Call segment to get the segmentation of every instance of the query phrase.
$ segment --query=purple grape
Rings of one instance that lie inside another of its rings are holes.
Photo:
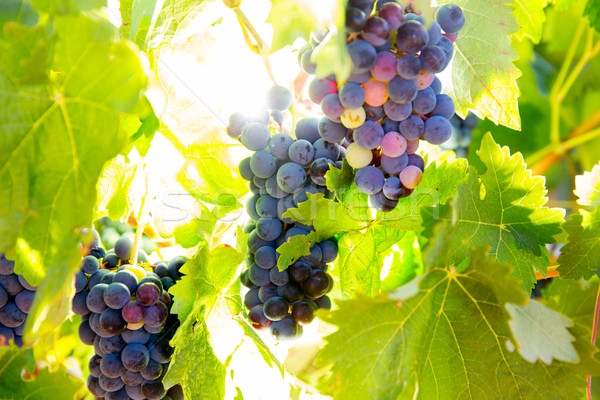
[[[388,93],[391,100],[397,103],[404,104],[411,102],[416,96],[418,91],[417,83],[413,80],[405,80],[398,76],[397,76],[391,80],[388,85]]]
[[[366,149],[375,149],[380,145],[383,138],[384,134],[383,128],[377,122],[371,121],[365,121],[364,124],[354,131],[354,140],[361,148]]]
[[[463,13],[460,7],[454,4],[445,4],[438,7],[435,14],[435,18],[445,33],[450,34],[454,34],[460,31],[463,27],[465,23],[465,18]]]
[[[423,24],[413,20],[409,20],[407,21],[405,16],[405,19],[401,26],[397,29],[396,43],[399,49],[406,53],[415,54],[424,49],[429,39],[427,31]]]
[[[397,200],[401,198],[405,193],[405,189],[402,185],[398,177],[392,176],[387,178],[383,186],[383,193],[386,198],[390,200]]]
[[[441,116],[435,116],[431,117],[425,121],[425,126],[424,130],[423,139],[427,141],[432,144],[438,145],[443,143],[449,139],[452,133],[452,127],[449,121],[445,118]]]
[[[354,109],[358,108],[362,106],[365,100],[365,92],[363,88],[359,85],[355,83],[349,82],[341,87],[339,95],[340,101],[344,107],[350,109]]]
[[[443,71],[448,63],[447,58],[446,52],[440,47],[436,46],[430,46],[421,51],[420,58],[422,62],[422,67],[424,71],[433,73],[437,73]]]
[[[337,91],[337,86],[336,82],[327,78],[314,78],[309,85],[308,91],[309,97],[313,103],[318,104],[322,101],[324,97],[330,94],[335,94]]]
[[[362,32],[362,37],[368,42],[374,46],[380,46],[384,45],[387,41],[390,33],[390,28],[386,20],[378,16],[375,15],[368,17],[365,25]]]
[[[372,166],[368,166],[358,170],[355,175],[354,181],[357,187],[361,191],[366,194],[373,194],[381,191],[384,183],[384,174],[377,168]]]
[[[455,106],[453,101],[448,95],[442,94],[437,94],[436,97],[436,104],[434,108],[431,112],[432,115],[439,115],[449,120],[455,113]]]
[[[343,125],[335,122],[330,119],[325,115],[320,121],[318,126],[319,132],[322,138],[328,142],[333,143],[337,143],[341,141],[345,136],[348,130]]]
[[[408,140],[415,140],[419,139],[422,135],[424,131],[424,123],[421,117],[415,115],[411,115],[404,121],[400,122],[399,129],[400,134]]]
[[[348,44],[347,49],[351,59],[354,73],[368,72],[375,64],[377,57],[376,49],[369,43],[363,40],[356,40]]]
[[[348,7],[346,10],[346,18],[345,22],[346,28],[349,33],[360,33],[364,27],[366,23],[366,15],[361,9],[354,7]]]
[[[372,207],[381,212],[389,212],[396,208],[398,201],[388,199],[383,193],[382,191],[369,196],[369,202]]]
[[[398,157],[388,157],[384,155],[381,158],[381,166],[384,170],[386,172],[391,175],[396,175],[400,173],[408,164],[408,155],[405,153]]]
[[[408,103],[402,104],[395,102],[392,100],[387,100],[383,107],[386,114],[390,120],[397,121],[402,121],[410,117],[413,109],[412,107],[412,103]]]
[[[401,5],[397,3],[393,2],[387,2],[378,10],[378,15],[385,20],[388,24],[390,31],[396,30],[402,25],[404,15],[404,11]]]
[[[433,90],[428,87],[418,92],[417,96],[415,98],[412,103],[414,112],[418,114],[427,114],[432,111],[435,107],[436,103],[436,96]]]
[[[334,120],[338,119],[342,115],[344,111],[344,107],[341,103],[339,97],[337,93],[333,93],[325,96],[320,103],[322,112],[329,118]],[[319,125],[320,128],[320,122]]]

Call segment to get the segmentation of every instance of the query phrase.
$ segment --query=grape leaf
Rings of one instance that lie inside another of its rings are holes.
[[[32,27],[38,22],[39,16],[35,10],[34,10],[29,2],[24,2],[21,0],[5,0],[0,3],[0,25],[4,25],[4,23],[11,21],[20,23],[27,26]],[[0,29],[0,38],[4,39],[4,32]]]
[[[248,192],[247,184],[240,178],[237,170],[229,168],[222,160],[229,145],[224,143],[215,136],[207,143],[195,144],[181,150],[186,161],[178,177],[179,183],[193,196],[199,200],[213,204],[235,208],[242,207],[238,200]]]
[[[7,400],[17,399],[40,400],[46,400],[50,398],[58,400],[71,400],[82,387],[83,383],[67,375],[64,368],[60,368],[56,371],[51,372],[48,367],[41,365],[37,369],[31,349],[20,349],[14,346],[9,347],[0,347],[0,398]],[[27,381],[23,380],[21,373],[25,369],[26,375],[34,379]]]
[[[481,118],[488,118],[496,123],[501,124],[513,129],[519,130],[521,125],[517,103],[519,92],[516,82],[521,73],[512,63],[519,56],[512,48],[508,36],[518,30],[518,24],[508,5],[502,0],[494,0],[483,2],[476,0],[443,0],[438,3],[455,3],[463,9],[466,22],[455,43],[455,50],[453,58],[446,70],[441,74],[445,92],[454,99],[457,114],[464,118],[470,108]]]
[[[51,14],[65,15],[68,14],[77,14],[83,11],[87,11],[97,9],[106,5],[107,1],[105,0],[31,0],[32,6],[39,11]]]
[[[584,11],[584,15],[588,17],[590,25],[597,33],[600,33],[600,1],[596,0],[587,0],[587,2]]]
[[[515,339],[519,353],[524,359],[533,364],[538,359],[549,366],[553,359],[571,363],[579,363],[579,357],[573,345],[575,338],[567,328],[573,327],[573,320],[549,308],[537,301],[532,300],[525,305],[506,304],[506,308],[512,319],[508,323]]]
[[[558,270],[562,278],[577,279],[583,278],[590,279],[600,267],[600,164],[594,167],[591,172],[586,172],[582,175],[576,177],[576,187],[575,194],[579,197],[578,204],[583,207],[589,207],[589,211],[581,207],[579,214],[573,214],[567,222],[563,225],[563,229],[568,233],[568,241],[562,249],[562,253],[558,260]]]
[[[289,218],[306,225],[312,225],[319,234],[320,240],[324,240],[340,232],[355,230],[361,230],[367,227],[370,218],[366,217],[367,204],[361,202],[357,203],[353,201],[349,201],[345,204],[324,198],[323,193],[307,193],[308,200],[298,204],[298,208],[291,208],[285,212],[283,216]]]
[[[182,323],[172,340],[175,351],[168,371],[165,377],[165,387],[170,387],[178,383],[182,384],[186,397],[210,400],[224,399],[225,390],[225,381],[226,369],[215,354],[210,342],[210,334],[204,320],[205,307],[198,304]]]
[[[282,271],[299,259],[300,257],[310,254],[310,248],[315,244],[327,239],[328,237],[320,238],[319,232],[313,231],[306,235],[298,235],[290,237],[290,238],[276,249],[280,256],[277,262],[278,269]]]
[[[453,264],[457,265],[468,256],[471,249],[481,245],[491,246],[490,255],[493,259],[513,266],[522,283],[522,287],[528,292],[536,281],[534,268],[544,274],[549,263],[548,251],[543,244],[556,242],[552,237],[560,232],[560,225],[563,220],[564,210],[544,207],[547,201],[543,177],[533,177],[526,167],[520,154],[511,155],[507,147],[502,148],[494,142],[492,136],[488,132],[482,140],[481,148],[477,152],[479,160],[479,169],[470,168],[468,182],[460,185],[452,206],[440,206],[439,221],[429,221],[426,225],[430,229],[432,224],[441,223],[440,229],[451,241],[449,256]],[[424,236],[431,238],[431,230]]]
[[[236,280],[238,267],[245,256],[226,244],[211,249],[205,240],[194,255],[180,270],[185,276],[169,292],[174,295],[175,300],[172,312],[178,314],[181,324],[172,341],[176,350],[166,377],[166,382],[170,385],[181,382],[188,398],[223,399],[226,369],[214,352],[210,339],[211,334],[206,322],[217,307],[218,303],[227,305],[229,297],[237,297],[234,301],[239,305],[239,285]],[[227,312],[239,313],[239,306]]]
[[[530,38],[535,43],[539,43],[542,35],[545,19],[544,9],[547,4],[548,0],[517,0],[508,4],[514,8],[513,14],[521,28],[513,36],[522,41],[526,37]]]
[[[381,272],[383,260],[389,253],[388,249],[402,238],[405,232],[398,230],[376,226],[363,232],[359,231],[349,232],[341,235],[338,241],[339,251],[339,259],[337,264],[340,268],[340,288],[343,294],[349,296],[356,291],[372,296],[379,293],[381,285]]]
[[[147,81],[138,54],[123,41],[114,41],[115,29],[108,21],[82,16],[53,17],[55,35],[51,38],[45,36],[46,28],[40,26],[33,28],[11,23],[4,24],[5,39],[1,41],[0,65],[6,73],[0,76],[0,102],[5,134],[0,136],[0,178],[3,182],[0,218],[0,251],[16,256],[16,270],[34,285],[42,283],[30,314],[37,334],[42,335],[46,329],[51,330],[67,316],[68,298],[72,291],[70,278],[79,265],[78,243],[82,239],[77,228],[91,226],[96,193],[95,185],[104,163],[119,153],[127,139],[120,128],[121,119],[138,101]]]
[[[569,317],[579,327],[587,332],[587,337],[591,337],[592,331],[592,326],[599,283],[597,280],[589,281],[581,280],[577,281],[566,279],[554,278],[547,289],[543,289],[543,296],[548,307]]]
[[[465,179],[468,165],[465,159],[458,159],[452,162],[432,163],[425,169],[422,180],[412,194],[399,200],[397,207],[392,211],[388,213],[377,213],[377,219],[381,224],[392,228],[404,230],[420,230],[422,225],[422,220],[421,209],[428,208],[434,213],[438,205],[447,203],[455,194],[458,184]]]
[[[381,282],[381,289],[384,291],[390,291],[399,287],[407,283],[423,273],[424,267],[420,247],[417,240],[417,234],[414,232],[405,232],[401,239],[396,243],[397,249],[392,246],[392,253],[385,257],[392,257],[388,273],[383,272],[384,278]]]
[[[211,249],[208,242],[203,242],[194,256],[182,267],[181,271],[185,276],[174,286],[170,289],[170,293],[181,300],[174,303],[173,312],[177,314],[182,322],[192,311],[193,304],[202,304],[206,306],[206,312],[210,313],[218,298],[223,295],[223,291],[235,281],[238,268],[246,256],[228,245],[221,245]]]
[[[254,329],[250,326],[246,320],[241,318],[236,318],[239,324],[242,328],[246,336],[252,339],[263,359],[269,366],[278,368],[283,378],[287,369],[285,367],[277,358],[271,351]]]
[[[571,398],[583,395],[586,382],[584,373],[599,374],[598,364],[592,359],[592,349],[589,344],[577,342],[576,347],[582,361],[579,365],[555,361],[549,366],[539,362],[532,364],[522,359],[518,353],[508,351],[506,345],[511,339],[505,308],[506,303],[523,304],[528,300],[519,287],[520,282],[511,277],[510,267],[488,259],[483,250],[479,249],[471,254],[468,267],[459,273],[454,267],[434,268],[420,279],[418,293],[401,299],[382,296],[374,298],[360,297],[354,300],[340,302],[338,311],[328,313],[322,318],[338,327],[337,331],[325,338],[327,343],[317,359],[320,364],[331,365],[333,375],[330,381],[330,392],[337,398],[361,398],[396,399],[413,373],[417,375],[418,399],[501,398]]]
[[[129,215],[132,209],[133,202],[131,190],[132,184],[138,173],[143,173],[143,166],[139,163],[127,163],[124,156],[119,155],[106,164],[103,169],[97,184],[98,198],[96,202],[95,219],[105,214],[112,220],[116,221]]]
[[[273,38],[269,51],[273,53],[287,45],[292,45],[297,38],[309,39],[311,31],[315,28],[316,23],[315,18],[295,1],[281,0],[276,0],[271,2],[271,9],[266,21],[273,26]]]
[[[150,61],[154,66],[159,57],[161,46],[170,44],[182,24],[183,26],[204,10],[206,2],[193,0],[167,0],[163,1],[149,0],[127,0],[121,2],[120,11],[123,25],[121,29],[124,35],[136,44],[149,55]]]

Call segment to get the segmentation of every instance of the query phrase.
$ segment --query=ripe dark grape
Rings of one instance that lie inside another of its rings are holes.
[[[122,283],[117,282],[113,282],[105,288],[103,297],[106,305],[111,308],[119,310],[125,306],[129,301],[130,296],[130,292],[127,286]]]
[[[320,138],[318,128],[318,124],[319,120],[316,118],[301,118],[296,124],[295,133],[297,140],[306,140],[312,143]]]
[[[354,72],[366,72],[370,70],[375,64],[377,59],[377,53],[374,47],[369,43],[363,40],[355,40],[357,41],[350,42],[347,47],[351,59]]]
[[[423,138],[430,143],[439,145],[443,143],[449,139],[452,133],[452,127],[449,121],[443,117],[435,115],[426,120],[425,123]]]
[[[102,374],[110,378],[119,378],[125,371],[125,367],[121,360],[121,354],[107,354],[101,358],[100,367]]]
[[[129,238],[125,237],[120,237],[115,244],[115,253],[119,259],[124,260],[128,260],[131,258],[132,248],[133,244]]]
[[[335,122],[330,119],[330,117],[324,116],[320,121],[318,126],[318,130],[321,137],[328,142],[333,143],[337,143],[341,141],[345,136],[347,132],[347,128],[343,125]],[[342,113],[343,111],[343,105],[342,107]]]
[[[391,80],[388,85],[388,92],[390,99],[396,103],[403,104],[409,103],[417,96],[418,88],[417,83],[413,80],[407,80],[397,76]]]
[[[151,381],[146,379],[141,385],[141,389],[144,396],[150,400],[158,400],[163,398],[166,392],[162,383],[160,380],[155,380]]]
[[[120,359],[125,368],[129,370],[138,372],[145,368],[148,364],[150,360],[150,354],[148,350],[144,345],[137,343],[131,343],[124,347],[120,355]]]
[[[147,282],[145,283],[141,283],[138,287],[136,291],[136,298],[141,304],[145,306],[149,306],[155,304],[158,300],[161,294],[161,290],[155,283]]]
[[[89,292],[85,290],[75,294],[72,301],[72,310],[75,314],[80,315],[85,315],[89,314],[90,310],[88,308],[86,304],[86,298]]]
[[[320,297],[326,293],[329,285],[329,278],[325,272],[317,270],[306,280],[302,284],[302,288],[307,298],[316,298]]]
[[[163,325],[168,317],[169,311],[166,305],[163,302],[159,301],[152,305],[144,308],[144,324],[150,326],[155,327]]]
[[[396,44],[401,51],[411,54],[415,54],[424,49],[429,39],[427,30],[422,23],[412,20],[407,20],[405,19],[401,26],[398,28],[396,38]]]
[[[379,192],[369,196],[369,202],[372,207],[381,212],[388,212],[393,210],[397,205],[398,201],[388,199],[382,192]]]
[[[114,335],[119,334],[124,331],[127,325],[126,321],[122,317],[121,310],[117,310],[109,308],[106,308],[100,315],[100,326],[108,333]]]
[[[80,325],[79,324],[78,333],[79,337],[82,342],[83,343],[87,345],[93,345],[96,335],[94,331],[90,328],[89,321],[85,320],[87,321],[82,321]]]
[[[383,173],[377,168],[372,166],[368,166],[358,170],[355,175],[354,181],[357,187],[363,192],[367,194],[373,194],[378,192],[382,189],[384,182],[385,177]]]
[[[288,304],[285,299],[281,297],[276,296],[270,298],[265,301],[263,308],[264,315],[271,321],[278,321],[282,319],[287,315],[288,311]]]
[[[98,270],[99,268],[99,262],[97,258],[93,256],[90,255],[83,258],[82,262],[81,269],[84,273],[88,274],[92,274]]]
[[[362,36],[365,40],[374,46],[380,46],[384,45],[387,41],[389,36],[390,31],[390,27],[385,19],[378,16],[369,16],[363,29]]]
[[[381,158],[381,166],[384,171],[391,175],[396,175],[400,173],[408,164],[408,157],[406,153],[402,153],[400,157],[390,157],[383,155]],[[373,193],[366,193],[369,194],[375,194]]]
[[[403,21],[404,17],[404,11],[401,5],[397,3],[393,2],[388,2],[379,8],[378,13],[379,17],[383,18],[388,24],[390,31],[397,30],[401,25]],[[379,6],[380,1],[377,5]]]
[[[301,325],[308,325],[313,321],[314,317],[314,312],[316,309],[316,305],[310,303],[305,301],[296,303],[292,307],[291,314],[291,318],[297,323]]]
[[[253,322],[253,327],[257,329],[261,329],[269,327],[272,321],[266,317],[263,311],[263,305],[261,304],[253,307],[250,311],[248,315],[249,319]]]
[[[326,183],[325,175],[332,165],[332,162],[329,158],[322,157],[315,160],[311,165],[310,170],[310,174],[311,180],[314,184],[324,186]]]
[[[462,29],[465,23],[464,15],[460,7],[454,4],[446,4],[439,6],[436,11],[435,18],[445,33],[450,34],[456,33]]]
[[[298,327],[297,323],[288,317],[276,322],[271,323],[270,328],[271,333],[273,337],[277,340],[283,341],[296,338],[298,331]]]

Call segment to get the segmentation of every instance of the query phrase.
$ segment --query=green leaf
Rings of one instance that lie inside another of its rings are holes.
[[[588,17],[590,25],[597,33],[600,33],[600,0],[588,0],[584,10],[584,15]]]
[[[116,221],[122,218],[127,218],[131,212],[134,201],[132,190],[132,184],[138,173],[143,173],[143,165],[139,163],[127,163],[124,156],[119,155],[106,164],[96,186],[98,193],[98,198],[96,202],[95,219],[103,215],[107,215],[111,220]]]
[[[317,231],[313,231],[306,235],[299,235],[293,236],[276,249],[280,256],[277,262],[278,269],[282,271],[299,259],[300,257],[310,254],[310,248],[321,241],[327,239],[329,236],[322,239]]]
[[[423,221],[421,211],[424,208],[430,209],[433,213],[438,205],[447,203],[455,194],[458,186],[465,178],[468,166],[467,161],[463,159],[459,159],[452,162],[433,163],[427,166],[423,175],[423,179],[410,196],[400,199],[396,208],[392,211],[388,213],[377,213],[377,219],[382,225],[397,229],[413,231],[421,229]]]
[[[206,206],[198,202],[196,205],[197,209],[193,211],[193,216],[189,221],[180,224],[175,228],[174,233],[175,242],[185,248],[192,248],[199,244],[202,241],[209,243],[213,233],[218,218],[215,214],[214,210],[210,211]]]
[[[50,398],[58,400],[72,400],[77,392],[82,388],[84,382],[78,381],[67,375],[65,368],[52,372],[41,363],[37,369],[31,349],[20,349],[14,346],[0,347],[0,398],[8,400],[26,399],[31,400],[46,400]],[[21,373],[24,369],[26,372],[25,376],[33,377],[33,380],[23,381]]]
[[[538,359],[549,366],[553,359],[571,363],[578,363],[580,359],[573,345],[575,338],[567,328],[573,327],[573,320],[547,307],[539,302],[533,300],[525,305],[506,304],[506,308],[511,317],[509,324],[517,345],[518,352],[523,358],[531,363],[535,363]]]
[[[372,296],[379,293],[381,285],[381,271],[384,259],[389,253],[389,248],[396,243],[404,236],[405,232],[378,226],[364,232],[356,231],[341,235],[338,241],[339,251],[338,265],[340,269],[340,289],[344,295],[349,296],[356,291]]]
[[[0,42],[0,66],[5,72],[0,78],[0,107],[5,128],[0,138],[0,178],[3,183],[0,204],[0,251],[16,258],[16,271],[34,285],[42,283],[39,290],[45,297],[38,296],[30,313],[36,335],[42,335],[55,328],[67,315],[72,273],[79,267],[78,243],[81,239],[77,229],[91,226],[96,194],[95,186],[105,162],[118,154],[126,142],[120,124],[127,111],[137,103],[147,81],[138,53],[123,41],[114,41],[116,30],[106,21],[84,16],[53,18],[55,35],[46,38],[43,27],[29,28],[15,24],[4,24],[5,37]]]
[[[226,368],[216,355],[211,344],[211,334],[207,325],[207,321],[213,313],[218,314],[218,318],[226,318],[226,314],[236,314],[240,312],[239,285],[237,278],[238,267],[246,256],[227,245],[221,245],[211,249],[205,240],[190,260],[180,270],[185,276],[170,291],[175,300],[172,312],[177,314],[181,324],[172,341],[176,350],[165,378],[168,386],[178,383],[182,384],[188,398],[223,399]]]
[[[381,282],[381,287],[382,291],[390,291],[406,284],[423,273],[424,269],[421,252],[417,239],[417,234],[413,232],[405,232],[401,239],[396,243],[397,249],[392,248],[392,252],[385,257],[392,257],[388,273],[383,272],[384,278]],[[386,268],[384,263],[384,269]]]
[[[273,26],[273,37],[269,52],[273,53],[287,45],[292,45],[297,38],[303,38],[308,41],[312,30],[316,27],[316,19],[295,1],[283,0],[275,0],[271,2],[271,10],[266,21]]]
[[[434,268],[420,280],[418,293],[401,299],[381,296],[374,298],[359,297],[355,300],[340,302],[339,310],[325,315],[323,319],[339,327],[336,332],[326,337],[326,345],[317,359],[322,364],[331,364],[332,374],[330,393],[336,398],[358,398],[397,399],[407,381],[416,373],[419,390],[416,399],[506,398],[578,398],[584,395],[586,373],[598,374],[598,366],[593,362],[591,346],[582,344],[575,346],[583,363],[577,365],[555,361],[549,366],[539,362],[532,364],[522,359],[518,353],[509,351],[506,344],[512,339],[504,306],[508,303],[523,305],[527,300],[508,266],[494,262],[480,249],[472,253],[467,267],[460,274],[452,267]]]
[[[600,267],[600,164],[594,167],[591,172],[586,172],[582,175],[576,177],[576,186],[575,193],[579,198],[578,203],[583,207],[588,207],[591,211],[581,208],[579,214],[573,214],[567,222],[563,225],[563,229],[568,233],[568,241],[561,250],[562,253],[558,260],[558,270],[562,278],[577,279],[583,278],[590,279]]]
[[[326,199],[322,193],[307,193],[308,200],[299,204],[297,208],[292,208],[285,212],[283,216],[289,218],[306,225],[312,225],[318,233],[320,240],[324,240],[338,233],[354,230],[361,230],[366,228],[370,219],[366,214],[367,208],[366,202],[360,201],[358,203],[351,200],[346,204],[334,201],[330,199]]]
[[[445,0],[438,3],[455,3],[463,9],[466,22],[455,43],[455,51],[451,62],[442,76],[451,74],[451,79],[441,79],[444,83],[444,91],[454,99],[457,114],[464,118],[470,108],[481,118],[488,118],[496,123],[518,130],[521,126],[517,103],[519,92],[516,79],[522,74],[512,63],[519,56],[512,48],[508,36],[518,30],[518,23],[504,0],[492,0],[484,2],[477,0]]]
[[[582,280],[577,281],[566,279],[554,278],[548,288],[543,291],[543,296],[546,301],[546,305],[552,309],[571,318],[575,325],[583,329],[587,332],[587,337],[591,338],[594,315],[599,283],[597,280],[587,281]]]
[[[450,263],[457,265],[470,254],[471,249],[484,245],[491,247],[490,255],[492,259],[514,266],[516,275],[522,282],[522,287],[527,291],[534,286],[536,279],[533,267],[544,274],[549,263],[548,252],[544,245],[555,242],[553,236],[560,233],[560,225],[563,220],[564,210],[544,207],[547,201],[543,177],[533,177],[524,163],[520,153],[511,156],[509,148],[502,148],[494,142],[489,132],[482,141],[481,148],[477,153],[479,158],[479,170],[471,167],[467,182],[459,186],[456,197],[451,206],[440,206],[438,234],[448,239]],[[431,232],[424,235],[431,238]],[[433,248],[440,243],[432,243]]]
[[[78,14],[83,11],[87,11],[97,9],[106,6],[106,0],[31,0],[32,6],[39,11],[51,14],[63,15],[72,14]]]
[[[203,11],[207,2],[192,0],[167,0],[163,1],[149,0],[126,0],[121,2],[120,11],[123,25],[121,29],[123,34],[147,53],[154,67],[158,59],[162,46],[169,45],[180,28],[187,24]]]
[[[187,398],[214,400],[224,399],[226,369],[216,356],[210,342],[210,334],[203,318],[205,310],[203,306],[197,305],[191,314],[183,321],[171,343],[175,349],[171,363],[164,382],[166,387],[181,383]]]
[[[180,300],[174,303],[173,312],[178,315],[181,321],[185,320],[195,304],[201,304],[207,307],[205,312],[209,313],[220,297],[226,294],[226,290],[236,279],[238,267],[246,256],[228,245],[221,245],[211,249],[208,242],[204,242],[195,254],[182,268],[182,272],[185,276],[176,285],[171,288],[170,293]]]
[[[530,38],[535,43],[539,43],[542,35],[545,19],[544,9],[547,4],[548,0],[517,0],[508,4],[514,8],[513,14],[521,28],[513,35],[518,39],[522,40],[526,37]]]
[[[186,160],[181,172],[178,176],[178,182],[193,196],[199,200],[213,204],[235,208],[242,207],[238,200],[248,192],[246,182],[240,179],[238,171],[231,168],[223,162],[227,149],[231,145],[221,142],[218,131],[204,133],[211,138],[205,143],[192,145],[181,150]]]

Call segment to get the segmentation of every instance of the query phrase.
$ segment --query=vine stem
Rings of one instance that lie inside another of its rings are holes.
[[[144,209],[149,190],[149,179],[147,171],[144,171],[145,175],[145,194],[142,198],[137,220],[138,224],[134,240],[132,247],[132,253],[130,261],[130,264],[137,265],[138,257],[138,250],[140,246],[144,230],[147,224],[146,219],[144,213]]]
[[[277,84],[269,59],[269,47],[259,34],[243,11],[240,7],[234,7],[233,10],[237,17],[243,32],[245,40],[249,47],[253,50],[253,44],[249,40],[247,33],[249,32],[256,42],[258,53],[262,58],[268,73],[268,74],[274,85],[278,85]]]
[[[595,309],[593,326],[591,342],[594,347],[596,343],[596,341],[598,328],[598,324],[600,315],[600,285],[599,287],[596,302]],[[587,396],[588,400],[592,400],[592,377],[588,375],[587,380],[588,383],[587,388]]]

